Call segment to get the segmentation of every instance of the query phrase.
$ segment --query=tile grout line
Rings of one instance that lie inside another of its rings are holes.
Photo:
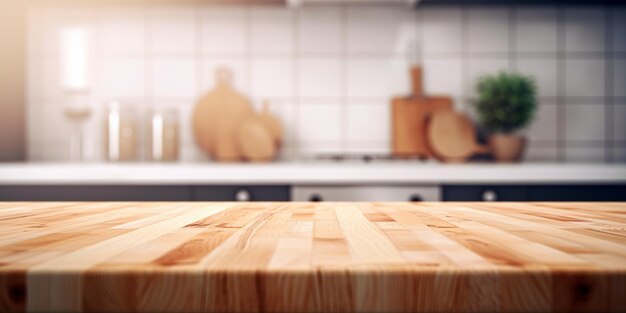
[[[518,59],[517,52],[517,14],[518,10],[517,5],[511,5],[508,12],[509,36],[509,68],[513,71],[518,71],[517,57]]]
[[[613,11],[605,8],[605,12],[606,16],[604,25],[605,29],[605,96],[604,105],[605,113],[604,117],[605,121],[605,139],[604,154],[606,163],[611,163],[615,162],[614,154],[614,129],[613,116],[614,112],[613,101],[613,88],[614,84],[613,77],[613,66],[614,64],[612,50],[613,52]]]
[[[253,88],[252,84],[253,68],[252,45],[252,4],[248,4],[244,6],[245,42],[244,61],[246,65],[247,82],[246,82],[249,94],[253,97]]]
[[[196,98],[191,104],[190,116],[183,116],[183,114],[178,114],[179,125],[183,125],[188,124],[183,121],[193,121],[193,115],[197,103],[193,103],[200,99],[203,95],[206,77],[205,79],[204,66],[205,60],[202,56],[205,48],[204,45],[204,8],[199,2],[193,6],[197,12],[194,12],[196,37],[195,48],[196,67],[195,71],[196,87]],[[187,127],[192,127],[190,140],[192,144],[184,144],[183,140],[179,140],[179,160],[185,160],[186,157],[193,160],[201,157],[197,154],[207,155],[203,151],[196,146],[195,137],[195,133],[193,130],[193,122],[191,122]],[[182,131],[180,126],[179,126],[180,138],[182,138]],[[191,199],[195,196],[191,195]]]
[[[603,59],[608,55],[617,60],[626,60],[626,54],[619,52],[598,52],[562,51],[561,58],[566,60],[573,59]],[[378,52],[349,52],[344,55],[357,60],[361,59],[366,60],[370,59],[383,60],[401,57],[405,54]],[[496,58],[508,58],[510,52],[478,51],[468,51],[467,56],[473,59],[484,60],[488,60]],[[556,58],[558,53],[550,52],[515,51],[519,57],[543,60]],[[437,52],[429,51],[425,51],[423,55],[433,59],[441,59],[458,58],[462,57],[462,52],[446,51]],[[153,51],[152,56],[162,58],[185,58],[196,57],[196,52],[165,52]],[[332,52],[312,52],[302,51],[299,56],[315,59],[338,58],[344,54]],[[104,56],[114,58],[118,60],[133,60],[142,59],[145,53],[133,53],[107,52]],[[243,55],[232,55],[227,52],[214,52],[206,51],[201,54],[201,57],[229,58],[230,59],[243,60],[247,57]],[[281,59],[292,56],[290,52],[258,52],[257,55],[267,59]],[[46,54],[37,53],[33,53],[33,56],[40,57],[45,57],[57,55],[54,51]]]
[[[293,82],[292,87],[292,99],[293,103],[292,108],[292,120],[295,121],[299,119],[300,111],[300,104],[301,106],[299,87],[300,82],[299,78],[300,70],[300,56],[299,58],[300,44],[299,27],[301,22],[300,15],[301,12],[299,8],[294,9],[290,8],[292,11],[292,17],[291,22],[292,26],[292,30],[291,34],[292,38],[292,74],[291,72]],[[293,145],[290,147],[291,151],[288,151],[289,158],[292,159],[300,155],[299,147]],[[295,133],[299,135],[299,131]],[[297,125],[300,123],[293,123]]]
[[[340,51],[341,57],[340,82],[341,80],[340,99],[340,119],[341,121],[340,148],[343,153],[349,152],[347,123],[348,123],[347,110],[349,103],[347,90],[348,88],[348,69],[349,65],[348,52],[348,44],[347,44],[349,33],[349,16],[350,4],[340,4],[340,23],[341,45]]]
[[[556,120],[557,126],[557,158],[558,162],[566,162],[565,153],[565,144],[564,146],[566,127],[565,122],[566,122],[564,114],[566,113],[564,101],[564,92],[565,84],[564,86],[565,72],[565,62],[562,58],[564,49],[565,31],[565,26],[564,22],[565,14],[563,7],[558,6],[557,9],[556,23],[557,27],[557,116]]]
[[[144,19],[144,51],[145,55],[144,66],[144,70],[146,75],[144,84],[145,92],[145,102],[143,105],[145,111],[146,107],[152,109],[155,105],[156,99],[153,82],[152,78],[154,74],[154,66],[156,62],[153,55],[153,41],[154,43],[153,30],[154,16],[155,12],[153,6],[142,7]],[[145,149],[140,149],[138,156],[140,160],[144,159],[143,153]]]
[[[103,56],[101,40],[102,34],[102,15],[100,11],[94,12],[96,34],[93,42],[96,55],[98,61],[94,61],[94,67],[92,92],[91,91],[92,102],[90,106],[92,109],[91,117],[99,117],[102,119],[103,115],[102,108],[104,99],[97,99],[102,95],[93,92],[98,89],[98,93],[102,91],[102,84],[101,77]],[[95,160],[100,161],[103,159],[104,151],[102,148],[103,145],[93,145],[92,143],[91,148],[92,156],[87,152],[84,156],[89,160]],[[86,122],[84,126],[86,130],[91,127],[93,141],[97,141],[98,139],[94,138],[98,133],[97,127],[102,124],[97,122],[93,123]],[[85,136],[83,140],[88,140],[89,131],[86,131],[87,136]],[[100,136],[100,140],[104,140],[102,135]],[[100,112],[95,111],[100,107]],[[98,113],[102,114],[100,117]],[[85,148],[90,148],[86,146]]]
[[[194,5],[195,11],[194,20],[196,35],[195,49],[196,67],[195,72],[196,84],[196,93],[197,97],[202,95],[205,77],[204,68],[204,60],[202,56],[204,49],[204,27],[203,23],[204,19],[203,14],[203,7],[198,3]]]
[[[468,86],[469,70],[469,11],[470,9],[466,3],[461,6],[461,26],[462,24],[461,43],[461,94],[460,99],[457,99],[461,102],[456,106],[460,111],[465,112],[467,111],[467,96],[472,88]]]

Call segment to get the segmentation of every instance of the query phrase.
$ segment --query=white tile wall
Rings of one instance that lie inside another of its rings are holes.
[[[591,104],[587,105],[567,104],[565,107],[566,133],[566,140],[577,141],[603,141],[605,137],[605,117],[604,106]]]
[[[605,63],[603,59],[567,59],[565,63],[565,94],[569,97],[603,97],[605,94]]]
[[[310,53],[320,53],[337,54],[341,53],[343,45],[343,40],[344,36],[342,31],[345,27],[342,19],[344,14],[343,10],[339,10],[335,7],[329,7],[323,6],[321,7],[313,7],[299,12],[298,34],[297,38],[298,44],[298,52],[303,54]]]
[[[516,62],[516,70],[524,74],[532,76],[535,80],[537,87],[538,95],[541,97],[548,97],[552,98],[558,96],[558,66],[556,58],[544,58],[540,59],[526,58],[519,58]]]
[[[349,142],[377,142],[384,143],[389,141],[390,131],[390,114],[386,103],[379,103],[375,104],[352,104],[348,105],[347,116],[347,137]]]
[[[461,9],[451,8],[427,8],[423,10],[423,29],[422,33],[423,39],[423,50],[426,54],[448,52],[454,52],[461,53],[463,44],[462,38],[463,30],[462,17],[463,13]]]
[[[537,147],[536,145],[532,145],[528,147],[524,156],[524,160],[531,162],[555,162],[559,160],[558,155],[558,149],[555,147]]]
[[[196,51],[197,39],[196,32],[198,28],[195,20],[197,15],[192,8],[188,8],[184,7],[179,9],[169,7],[161,9],[155,9],[149,12],[148,18],[150,19],[150,48],[152,53],[159,54],[191,54]]]
[[[320,103],[308,103],[304,102],[299,108],[299,120],[298,118],[299,133],[298,140],[304,144],[309,141],[313,142],[318,141],[338,141],[341,137],[342,122],[341,113],[341,107],[335,105],[331,103],[326,104]]]
[[[515,34],[517,51],[524,52],[556,52],[558,39],[557,28],[557,12],[556,8],[550,8],[546,7],[536,8],[520,9],[516,11],[516,20],[515,24],[516,36]]]
[[[281,97],[294,97],[294,60],[285,58],[284,59],[253,59],[251,65],[251,83],[252,81],[251,92],[252,96],[256,98]]]
[[[389,98],[390,96],[404,94],[408,92],[410,83],[409,79],[408,62],[403,59],[393,59],[351,59],[347,61],[347,93],[348,97],[361,98],[361,97],[380,98]]]
[[[571,147],[567,147],[565,150],[566,162],[579,163],[601,163],[605,161],[606,155],[604,150],[592,147],[586,148]]]
[[[207,157],[196,148],[189,124],[196,99],[214,86],[214,71],[220,67],[229,67],[234,75],[233,85],[258,108],[263,98],[272,101],[271,109],[284,123],[287,138],[281,156],[292,157],[318,153],[388,153],[390,144],[389,101],[393,96],[407,94],[410,88],[408,68],[420,55],[424,70],[424,88],[427,93],[452,96],[458,109],[471,113],[470,101],[477,77],[506,69],[535,76],[542,104],[535,122],[526,131],[531,141],[526,158],[531,161],[626,161],[626,94],[623,87],[626,83],[626,9],[610,10],[590,7],[426,7],[417,11],[398,5],[321,5],[294,9],[281,6],[137,5],[90,7],[53,7],[42,4],[29,8],[28,69],[28,123],[29,157],[34,160],[62,160],[68,157],[69,129],[61,111],[67,99],[59,86],[58,32],[64,25],[83,25],[94,31],[95,45],[91,102],[95,113],[86,129],[93,145],[88,149],[95,160],[101,159],[102,114],[106,100],[115,99],[137,104],[143,111],[155,106],[174,106],[179,108],[182,130],[181,160],[186,161],[205,161]]]
[[[102,59],[102,68],[100,71],[100,90],[101,94],[113,98],[143,97],[145,89],[145,61],[141,59]]]
[[[426,57],[423,63],[424,83],[424,90],[429,94],[449,95],[454,99],[456,108],[462,108],[464,104],[462,100],[463,92],[463,61],[459,58],[436,58]]]
[[[203,47],[202,51],[206,53],[219,53],[242,57],[248,49],[249,43],[247,39],[247,9],[238,7],[231,8],[217,7],[208,7],[201,10],[201,37]]]
[[[337,98],[341,97],[343,87],[342,83],[341,66],[342,63],[340,58],[308,59],[303,58],[298,61],[299,72],[298,81],[298,88],[299,96],[306,98],[309,97],[333,97]]]
[[[612,157],[615,162],[626,163],[626,148],[615,148],[617,149],[613,149],[613,153]]]
[[[510,48],[509,41],[509,9],[495,8],[480,8],[469,10],[468,40],[470,52],[508,52]]]
[[[415,23],[416,15],[413,10],[404,10],[395,6],[352,6],[348,8],[347,33],[347,47],[348,53],[354,54],[363,53],[376,53],[401,56],[405,56],[415,44],[417,24]]]
[[[626,97],[626,59],[617,59],[614,60],[612,69],[613,73],[613,95],[620,97]]]
[[[626,144],[626,105],[622,104],[618,104],[613,107],[613,112],[614,134],[615,140],[619,141]]]
[[[270,8],[257,8],[251,12],[250,26],[251,32],[251,46],[252,52],[257,54],[268,53],[290,53],[294,50],[293,21],[293,11],[278,7]]]
[[[558,139],[558,121],[558,105],[543,100],[540,105],[534,122],[529,126],[527,134],[530,141],[532,142],[539,141],[543,142],[546,141],[553,145]]]
[[[146,43],[145,32],[145,16],[147,15],[144,10],[134,9],[106,9],[100,12],[99,19],[101,34],[101,47],[104,54],[109,55],[127,55],[142,56],[145,50]]]
[[[152,92],[155,97],[184,98],[193,98],[197,96],[196,83],[195,78],[196,62],[192,59],[182,58],[178,59],[154,59],[153,63],[152,74],[149,78],[151,82]]]
[[[612,11],[613,31],[613,46],[616,51],[620,51],[622,52],[626,51],[626,36],[623,35],[626,34],[626,9],[621,9]]]
[[[605,12],[601,9],[575,9],[565,9],[565,49],[569,52],[603,52],[605,49]]]

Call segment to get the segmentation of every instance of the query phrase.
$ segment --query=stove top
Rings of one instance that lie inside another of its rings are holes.
[[[350,162],[365,163],[380,162],[403,161],[424,162],[428,162],[429,160],[424,158],[414,157],[397,157],[387,154],[316,154],[318,155],[306,156],[302,159],[309,161],[327,161],[340,163],[343,162]]]

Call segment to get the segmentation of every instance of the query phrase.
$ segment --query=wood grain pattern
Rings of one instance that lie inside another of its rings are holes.
[[[412,80],[412,93],[404,97],[396,97],[391,100],[391,113],[392,123],[391,127],[392,141],[392,154],[397,157],[404,158],[418,157],[425,158],[434,157],[434,154],[427,140],[427,129],[428,121],[434,113],[442,111],[451,111],[453,108],[453,103],[451,98],[446,96],[428,96],[424,94],[422,85],[423,75],[422,66],[414,66],[410,69]]]
[[[0,312],[44,311],[81,312],[449,312],[499,312],[626,311],[626,203],[201,203],[28,203],[0,202]]]

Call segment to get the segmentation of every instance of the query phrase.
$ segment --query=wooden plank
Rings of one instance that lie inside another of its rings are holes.
[[[341,228],[347,242],[352,258],[355,263],[359,263],[366,261],[370,264],[404,263],[404,261],[401,255],[395,248],[388,238],[369,223],[369,222],[356,206],[346,205],[344,206],[336,206],[335,211]]]
[[[28,271],[27,280],[27,292],[30,296],[27,305],[29,311],[44,311],[50,309],[57,311],[79,311],[82,307],[82,285],[81,272],[86,270],[120,253],[138,246],[162,235],[209,215],[217,213],[227,208],[227,204],[211,207],[192,208],[189,212],[177,217],[124,234],[117,237],[102,241],[81,249],[45,261],[33,267]]]
[[[581,310],[623,312],[626,307],[626,203],[554,203],[419,203],[0,203],[0,312],[42,311],[171,312],[209,311],[214,312],[411,312],[474,311],[533,312]]]

